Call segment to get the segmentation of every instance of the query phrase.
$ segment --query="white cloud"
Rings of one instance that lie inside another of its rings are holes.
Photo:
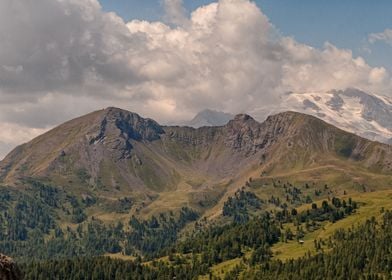
[[[378,33],[373,33],[368,36],[368,38],[369,42],[373,44],[379,41],[385,42],[386,43],[392,46],[392,29],[386,29],[382,32]]]
[[[353,58],[351,50],[339,49],[327,42],[322,50],[314,49],[300,44],[290,39],[282,38],[283,47],[288,51],[288,58],[287,62],[284,66],[285,70],[285,75],[283,81],[287,88],[294,91],[315,91],[320,92],[332,89],[342,89],[350,87],[360,88],[367,91],[389,94],[391,86],[391,80],[389,74],[385,68],[381,67],[371,67],[361,57]]]
[[[25,127],[31,137],[35,135],[30,129],[44,129],[81,114],[111,105],[125,108],[164,122],[168,122],[190,117],[196,112],[207,107],[234,113],[246,111],[278,102],[280,94],[287,91],[329,90],[333,88],[355,87],[380,93],[390,93],[391,81],[389,73],[383,68],[370,66],[361,58],[354,58],[350,50],[342,50],[328,43],[321,50],[296,42],[293,38],[281,37],[263,13],[253,2],[246,0],[221,0],[193,11],[189,18],[180,0],[168,0],[164,2],[169,24],[136,20],[126,23],[113,13],[104,13],[96,0],[42,0],[38,1],[6,0],[0,2],[0,108],[0,122]],[[0,131],[0,141],[4,142],[6,133]],[[22,141],[20,137],[14,137],[16,143]]]
[[[48,129],[39,129],[22,126],[13,123],[1,122],[0,125],[0,133],[1,137],[0,144],[0,160],[15,146],[28,141],[33,137],[35,137],[45,132]]]

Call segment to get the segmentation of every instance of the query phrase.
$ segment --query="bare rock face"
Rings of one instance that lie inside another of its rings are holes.
[[[232,120],[226,125],[226,145],[227,145],[238,151],[243,151],[247,153],[251,152],[255,147],[257,142],[260,138],[261,130],[261,125],[251,117],[245,114],[239,114]]]
[[[106,133],[115,135],[119,136],[121,135],[128,139],[139,141],[149,141],[158,140],[161,134],[165,133],[158,123],[153,120],[141,117],[137,114],[116,108],[110,107],[105,110],[107,114],[104,114],[104,120],[101,127],[100,135],[105,136]]]
[[[141,117],[137,114],[116,108],[110,107],[103,112],[99,127],[96,127],[88,133],[92,136],[89,141],[90,145],[102,144],[104,149],[106,149],[112,153],[115,158],[119,159],[126,158],[130,158],[130,153],[133,147],[131,143],[133,141],[143,142],[144,141],[152,141],[160,139],[161,135],[164,131],[158,123],[150,119],[144,118]]]
[[[11,258],[4,255],[0,254],[0,280],[18,280],[22,279],[21,273],[20,272],[16,265],[16,264]]]
[[[239,114],[231,121],[226,126],[226,144],[236,150],[242,151],[249,155],[261,150],[265,150],[278,141],[280,136],[284,133],[288,133],[294,117],[299,114],[288,112],[284,114],[280,114],[268,117],[266,121],[262,123],[259,123],[250,116],[245,114]]]

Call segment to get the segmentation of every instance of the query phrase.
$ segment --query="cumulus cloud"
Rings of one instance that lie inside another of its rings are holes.
[[[46,129],[75,116],[108,106],[117,106],[134,111],[162,122],[171,122],[188,118],[198,111],[208,107],[235,113],[248,111],[279,102],[279,96],[286,91],[320,91],[338,88],[355,87],[380,93],[389,93],[391,79],[388,71],[381,67],[371,67],[361,57],[353,57],[352,51],[340,49],[328,43],[321,49],[316,49],[280,35],[255,3],[248,0],[223,0],[198,8],[188,16],[180,0],[164,0],[166,15],[164,22],[150,22],[139,20],[125,22],[115,14],[103,12],[97,0],[43,0],[37,1],[5,0],[0,2],[0,108],[0,123],[26,128],[26,133],[35,136],[31,129]],[[0,130],[0,141],[4,142],[6,133]],[[28,138],[14,137],[15,144]]]
[[[296,91],[327,91],[331,89],[340,89],[350,87],[356,87],[367,91],[388,94],[391,84],[390,76],[386,69],[382,67],[371,67],[360,57],[354,58],[351,50],[340,49],[327,42],[322,50],[315,49],[298,43],[289,38],[283,38],[281,42],[284,44],[285,49],[288,53],[288,58],[283,67],[285,70],[285,74],[283,81],[287,88]]]

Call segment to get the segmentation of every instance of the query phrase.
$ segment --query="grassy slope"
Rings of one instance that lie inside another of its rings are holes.
[[[224,278],[225,274],[229,271],[230,271],[237,265],[241,263],[242,258],[238,258],[230,260],[229,260],[216,265],[211,268],[211,274],[222,279]],[[209,275],[204,275],[199,277],[199,280],[210,280]]]
[[[357,211],[357,212],[335,223],[325,222],[322,228],[310,233],[307,233],[303,239],[305,241],[303,245],[300,244],[296,241],[290,241],[287,243],[280,242],[273,246],[272,249],[275,259],[279,259],[283,261],[302,257],[309,252],[315,254],[314,241],[316,239],[320,239],[327,240],[337,229],[344,228],[348,228],[361,223],[372,217],[380,218],[382,216],[381,209],[392,209],[392,190],[384,190],[386,191],[381,191],[366,193],[358,193],[352,196],[353,200],[363,204]],[[242,258],[238,258],[229,260],[213,266],[211,269],[213,275],[219,277],[224,277],[225,273],[232,270],[234,267],[242,262]],[[311,207],[308,205],[304,205],[298,208],[299,211],[303,211]],[[200,280],[209,279],[207,274],[204,276],[199,277]],[[293,229],[295,233],[295,228],[293,224],[287,225]],[[249,251],[244,257],[249,258],[251,253]],[[347,198],[350,196],[341,196],[341,198]],[[321,200],[317,203],[321,204]]]
[[[267,199],[272,195],[281,196],[281,190],[272,187],[272,185],[264,185],[265,182],[271,182],[271,180],[280,180],[283,182],[290,182],[300,186],[306,183],[310,184],[310,190],[301,190],[306,194],[312,194],[315,188],[318,189],[327,184],[334,196],[348,199],[350,196],[353,200],[363,204],[355,213],[346,218],[335,223],[325,222],[323,227],[313,232],[307,233],[304,238],[305,243],[302,245],[295,241],[291,241],[287,243],[280,242],[273,246],[272,250],[276,259],[285,260],[292,258],[298,258],[303,256],[308,252],[315,253],[314,242],[315,239],[328,239],[338,228],[348,228],[356,224],[360,223],[373,216],[377,217],[381,216],[380,208],[388,209],[392,209],[392,176],[383,174],[370,172],[354,162],[341,160],[338,158],[324,158],[320,164],[313,167],[294,169],[288,172],[282,171],[277,168],[266,176],[260,176],[260,170],[264,168],[256,168],[244,174],[239,178],[245,183],[251,177],[253,178],[252,187],[249,189],[258,195],[261,199]],[[216,265],[211,268],[212,274],[219,277],[223,277],[225,273],[231,270],[237,265],[241,264],[242,258],[235,259],[226,261]],[[298,206],[298,211],[303,211],[311,207],[309,205]],[[328,197],[325,195],[320,197],[318,203]],[[365,185],[368,192],[363,192],[362,185]],[[241,186],[238,179],[233,185]],[[287,225],[293,228],[293,232],[295,232],[295,225]],[[208,276],[203,276],[199,279],[208,279]],[[343,195],[345,190],[348,195]],[[313,195],[312,199],[317,199]],[[311,183],[315,183],[315,187]]]
[[[305,243],[302,245],[295,241],[291,241],[287,243],[279,243],[272,247],[276,259],[286,260],[292,258],[296,258],[304,256],[309,251],[314,254],[315,250],[313,241],[316,239],[328,239],[338,228],[348,228],[352,226],[363,222],[367,219],[373,216],[377,218],[381,217],[381,209],[392,209],[392,190],[387,190],[385,191],[380,191],[368,193],[360,193],[352,195],[353,200],[364,204],[357,211],[357,212],[341,220],[334,223],[325,223],[323,227],[313,232],[306,234],[304,239]],[[299,207],[299,211],[309,208],[310,205]]]
[[[357,211],[357,213],[335,223],[325,223],[323,228],[307,234],[304,239],[305,243],[302,245],[295,241],[291,241],[287,243],[278,243],[272,248],[276,258],[283,260],[300,257],[309,251],[314,252],[314,239],[326,239],[333,234],[336,229],[350,227],[355,224],[362,222],[373,216],[380,216],[380,208],[392,209],[392,176],[384,174],[370,172],[352,161],[345,161],[334,158],[325,158],[323,161],[324,165],[306,168],[298,171],[294,170],[289,172],[276,173],[259,179],[259,185],[266,181],[279,179],[283,182],[287,181],[299,186],[309,182],[310,187],[309,190],[302,190],[305,194],[310,193],[313,200],[320,199],[320,204],[323,199],[333,196],[344,198],[352,197],[356,201],[364,203]],[[260,197],[265,199],[272,195],[279,195],[279,191],[269,186],[265,187],[256,187],[253,191]],[[321,189],[324,184],[328,185],[331,194],[325,194],[318,198],[311,194],[316,189]],[[304,205],[298,208],[299,212],[310,208],[310,205]],[[253,184],[257,186],[257,181]],[[365,187],[366,192],[363,192]]]

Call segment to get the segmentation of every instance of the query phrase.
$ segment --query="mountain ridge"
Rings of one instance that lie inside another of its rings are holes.
[[[0,162],[0,177],[8,184],[18,177],[44,177],[54,172],[60,173],[69,169],[67,161],[89,173],[90,183],[97,184],[102,162],[110,158],[109,164],[118,166],[113,170],[118,170],[118,176],[128,178],[121,184],[136,185],[143,185],[142,174],[136,170],[146,162],[153,174],[156,169],[167,184],[171,184],[173,177],[165,170],[163,161],[145,157],[147,147],[151,152],[171,161],[175,168],[182,169],[176,160],[190,168],[197,167],[203,172],[210,172],[202,166],[204,162],[219,174],[238,167],[238,162],[247,162],[249,157],[264,150],[263,159],[267,158],[269,148],[279,143],[279,150],[286,150],[293,145],[306,150],[313,146],[314,151],[329,152],[335,148],[330,136],[334,134],[341,134],[352,142],[352,146],[343,151],[348,158],[361,160],[371,145],[380,145],[381,149],[389,153],[390,146],[368,142],[364,139],[337,129],[314,117],[291,111],[270,116],[261,124],[247,114],[238,114],[224,126],[216,127],[189,128],[177,126],[162,126],[153,120],[143,118],[137,114],[117,108],[109,107],[72,120],[63,124],[23,145],[19,146]],[[368,159],[366,164],[370,166],[382,157],[373,153],[372,160]],[[215,152],[215,159],[205,151]],[[275,152],[276,157],[285,152]],[[129,168],[125,168],[124,165],[133,165]],[[282,139],[288,142],[282,144]],[[316,131],[319,135],[315,138]],[[203,154],[204,160],[200,159]],[[234,167],[230,168],[231,163]]]

